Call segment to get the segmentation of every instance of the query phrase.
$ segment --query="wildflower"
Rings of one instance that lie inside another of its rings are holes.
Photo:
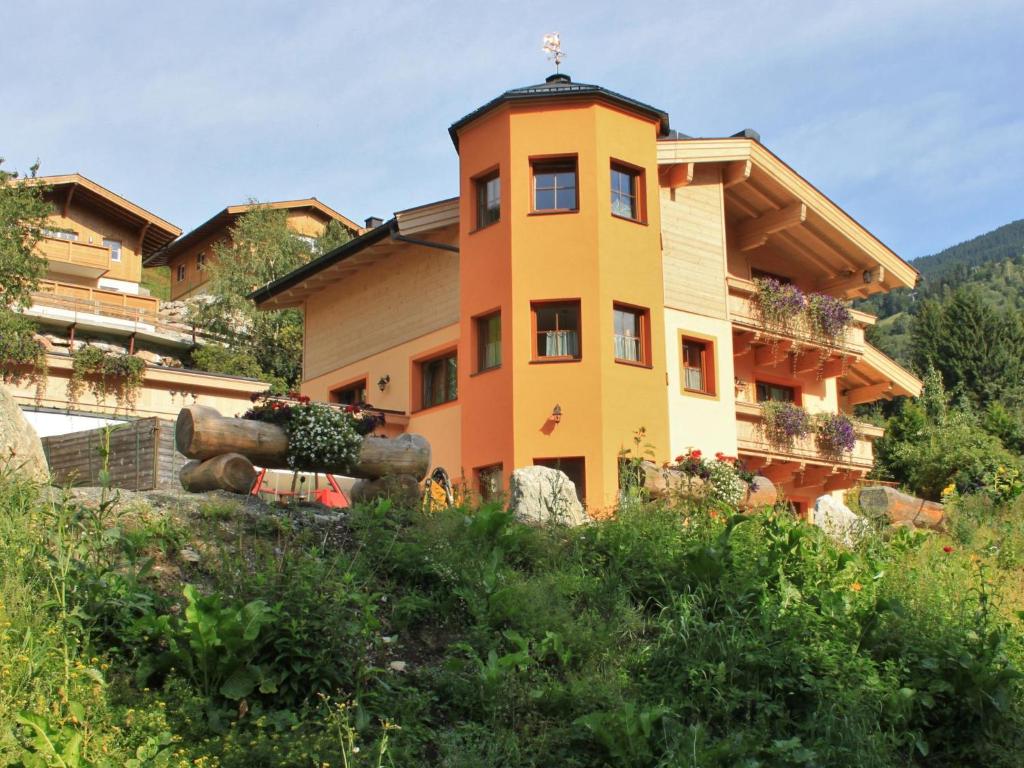
[[[950,545],[946,545],[942,548],[944,553],[949,554],[953,552],[954,548]]]
[[[850,584],[850,589],[855,592],[860,592],[863,587],[861,583],[855,581]]]

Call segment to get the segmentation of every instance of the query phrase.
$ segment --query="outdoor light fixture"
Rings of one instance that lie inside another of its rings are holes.
[[[378,389],[382,392],[385,390],[390,382],[390,374],[386,374],[380,378],[377,383]]]
[[[553,409],[551,415],[551,421],[555,423],[560,423],[562,416],[562,410],[560,405],[556,404]]]

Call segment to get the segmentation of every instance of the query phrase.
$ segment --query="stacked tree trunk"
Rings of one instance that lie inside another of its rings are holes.
[[[256,466],[268,469],[287,469],[288,436],[284,428],[274,424],[245,419],[224,417],[214,409],[206,406],[195,405],[181,409],[176,423],[175,438],[178,451],[191,460],[180,472],[182,487],[192,493],[221,489],[238,493],[250,493],[257,476]],[[404,434],[394,438],[364,436],[358,459],[350,474],[358,480],[349,485],[348,495],[354,502],[385,494],[415,495],[430,466],[431,452],[429,442],[420,435]],[[327,473],[328,467],[309,469]]]

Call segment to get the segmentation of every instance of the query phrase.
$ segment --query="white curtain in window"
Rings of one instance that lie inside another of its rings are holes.
[[[545,335],[545,356],[556,357],[577,357],[579,354],[579,340],[578,333],[573,330],[566,330],[562,331],[547,331]]]
[[[640,338],[635,336],[617,334],[614,336],[615,344],[615,357],[621,360],[640,361]]]
[[[688,367],[684,369],[685,371],[685,388],[693,390],[703,390],[703,380],[702,371],[697,368],[690,368]]]

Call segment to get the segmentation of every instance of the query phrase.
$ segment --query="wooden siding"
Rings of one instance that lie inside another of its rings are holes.
[[[109,430],[109,457],[110,486],[127,490],[180,489],[179,470],[188,460],[174,448],[174,421],[146,417]],[[43,448],[56,484],[60,485],[99,486],[103,460],[101,451],[104,447],[106,428],[42,438]]]
[[[312,296],[305,305],[305,341],[304,378],[308,380],[459,321],[459,258],[457,253],[430,248],[409,247],[342,280],[337,284]]]
[[[717,170],[698,167],[692,183],[674,190],[661,188],[662,239],[665,293],[665,306],[719,319],[727,318],[723,191]]]

